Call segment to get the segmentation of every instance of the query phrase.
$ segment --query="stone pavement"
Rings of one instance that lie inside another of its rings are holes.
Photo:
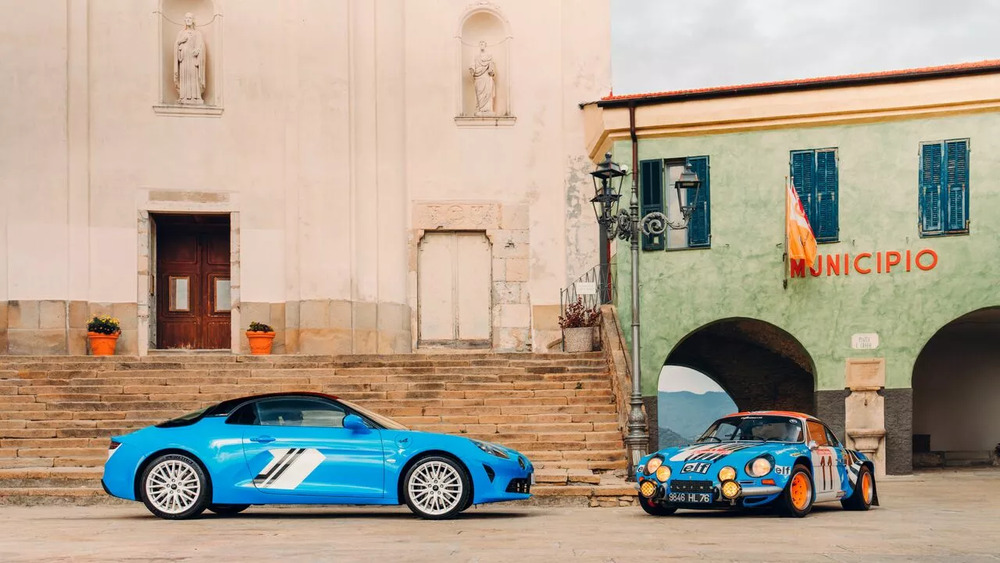
[[[652,518],[636,507],[604,508],[502,504],[473,509],[458,520],[438,522],[417,520],[402,508],[330,508],[256,507],[232,519],[210,516],[176,523],[152,518],[141,505],[0,507],[0,561],[104,561],[113,560],[206,561],[252,560],[257,561],[551,561],[561,559],[587,561],[695,560],[788,561],[823,559],[838,561],[1000,561],[1000,468],[973,470],[924,472],[912,476],[887,478],[878,483],[882,506],[865,513],[844,512],[837,504],[818,508],[805,519],[789,519],[770,514],[682,511],[672,517]]]

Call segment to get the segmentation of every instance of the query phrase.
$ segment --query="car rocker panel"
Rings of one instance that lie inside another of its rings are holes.
[[[730,415],[715,422],[698,443],[663,449],[642,458],[636,469],[636,480],[643,507],[648,513],[665,514],[677,508],[711,509],[766,506],[776,503],[785,495],[799,494],[799,498],[791,500],[802,505],[795,515],[802,517],[814,503],[862,499],[859,509],[878,504],[874,483],[874,465],[862,453],[842,447],[830,433],[824,436],[820,446],[808,432],[830,431],[816,419],[800,413],[768,411]],[[780,441],[774,437],[755,438],[751,436],[728,440],[711,437],[713,428],[767,432],[794,432],[801,428],[796,440]],[[804,467],[809,475],[798,478],[789,488],[797,467]]]

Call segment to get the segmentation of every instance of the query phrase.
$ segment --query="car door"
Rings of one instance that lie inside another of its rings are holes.
[[[840,484],[841,480],[838,465],[842,456],[835,445],[830,444],[824,425],[816,420],[807,420],[807,425],[809,436],[809,444],[813,468],[813,479],[815,491],[815,502],[829,501],[838,499],[841,488]]]
[[[343,418],[347,413],[345,407],[333,401],[317,397],[271,397],[246,405],[231,417],[244,423],[243,445],[246,462],[255,487],[263,493],[359,498],[379,498],[383,496],[384,460],[380,431],[373,428],[366,431],[354,431],[343,427]]]
[[[837,498],[841,498],[847,494],[848,480],[848,468],[850,464],[849,457],[847,454],[846,446],[840,441],[832,430],[824,424],[824,428],[828,443],[836,452],[836,463],[839,482]]]

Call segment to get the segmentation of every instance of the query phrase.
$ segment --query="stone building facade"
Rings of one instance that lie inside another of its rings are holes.
[[[872,453],[888,473],[908,473],[913,463],[952,464],[987,462],[1000,437],[1000,380],[996,376],[1000,360],[995,343],[1000,330],[1000,295],[997,291],[1000,224],[1000,186],[998,182],[1000,61],[984,61],[936,68],[608,98],[585,106],[590,156],[596,164],[609,149],[616,160],[638,170],[643,212],[660,211],[677,220],[679,204],[673,183],[685,163],[701,164],[702,185],[697,214],[687,228],[643,239],[640,260],[643,390],[651,420],[656,421],[657,378],[664,364],[691,367],[717,381],[741,409],[785,409],[812,412],[827,420],[844,440]],[[819,259],[813,265],[786,261],[784,234],[786,185],[790,183],[802,200],[819,241]],[[622,324],[630,323],[630,284],[620,283],[617,293]],[[629,280],[628,247],[620,242],[617,251],[617,279]],[[630,110],[638,133],[636,163],[631,163]]]
[[[559,288],[596,262],[596,233],[587,206],[590,163],[582,142],[583,122],[577,104],[610,91],[610,36],[607,1],[443,0],[432,3],[382,0],[226,2],[222,0],[50,0],[20,4],[5,20],[0,50],[12,75],[1,110],[0,191],[0,354],[85,354],[85,323],[94,314],[111,314],[122,321],[119,355],[178,348],[246,351],[245,328],[254,320],[276,328],[275,353],[401,353],[424,347],[482,347],[500,350],[544,350],[558,338]]]

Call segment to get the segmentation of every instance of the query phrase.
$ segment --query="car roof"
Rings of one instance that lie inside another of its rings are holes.
[[[254,395],[231,399],[218,403],[208,408],[204,415],[207,416],[213,416],[228,415],[239,406],[248,402],[262,399],[278,397],[313,397],[331,400],[337,400],[338,396],[316,392],[304,391],[302,392],[279,392]]]
[[[726,418],[736,416],[765,415],[778,416],[800,418],[802,419],[819,421],[819,419],[812,415],[794,411],[768,410],[762,411],[744,411],[731,414],[722,418]]]

